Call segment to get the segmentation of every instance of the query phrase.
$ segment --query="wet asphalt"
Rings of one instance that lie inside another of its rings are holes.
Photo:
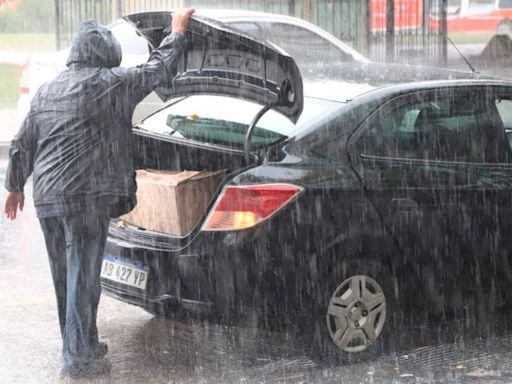
[[[304,354],[303,347],[286,334],[251,328],[221,326],[204,322],[156,318],[140,309],[117,301],[103,295],[100,303],[98,323],[100,338],[108,343],[110,360],[114,366],[110,375],[93,380],[78,380],[72,382],[95,383],[512,383],[512,331],[506,313],[488,329],[486,336],[474,337],[455,323],[446,332],[455,333],[455,343],[444,343],[435,337],[415,351],[389,354],[369,361],[332,367],[315,361]],[[33,208],[28,184],[26,208],[16,221],[8,222],[2,213],[0,219],[0,383],[63,383],[72,381],[59,378],[61,341],[59,332],[54,294],[41,231]],[[0,158],[0,185],[4,182],[6,162]],[[5,191],[0,187],[0,200],[3,206]]]

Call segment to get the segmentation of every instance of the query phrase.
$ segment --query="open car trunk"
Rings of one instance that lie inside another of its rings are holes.
[[[245,167],[243,151],[239,150],[230,151],[219,147],[201,143],[179,142],[137,129],[135,137],[135,164],[138,186],[137,197],[138,203],[134,211],[120,217],[113,229],[121,238],[144,241],[155,241],[160,234],[160,241],[169,245],[179,246],[184,239],[198,230],[208,213],[223,184],[235,173]]]
[[[173,89],[157,88],[156,93],[165,101],[177,98],[183,100],[192,95],[207,95],[228,96],[257,104],[261,108],[254,116],[244,113],[253,122],[247,126],[236,122],[222,125],[219,119],[203,118],[204,104],[197,105],[198,115],[170,115],[166,124],[174,130],[166,135],[135,128],[135,169],[152,170],[148,173],[138,172],[139,184],[137,207],[129,215],[122,216],[117,229],[111,227],[111,234],[117,230],[120,237],[127,236],[130,241],[145,237],[144,231],[151,229],[151,242],[172,243],[179,246],[180,240],[197,231],[225,180],[234,172],[257,162],[252,145],[261,149],[285,136],[256,128],[257,121],[271,108],[293,123],[297,123],[303,108],[302,79],[295,61],[285,52],[270,43],[212,20],[194,16],[190,21],[186,35],[185,51],[178,66],[178,74],[173,80]],[[147,40],[151,48],[155,49],[169,32],[171,12],[148,12],[125,16],[125,20],[136,28],[139,34]],[[175,175],[184,171],[199,171],[197,186],[179,189],[174,181],[191,174]],[[174,215],[176,220],[183,221],[181,215],[194,214],[193,220],[183,220],[189,224],[176,228],[160,224]],[[187,198],[179,193],[197,194],[197,198]],[[155,237],[154,232],[161,234],[162,238]],[[173,242],[168,235],[178,239]],[[180,136],[169,137],[177,132]],[[238,140],[238,145],[231,145]]]
[[[192,142],[185,140],[179,140],[169,139],[169,136],[146,132],[142,130],[137,130],[135,137],[135,148],[136,152],[135,163],[136,169],[179,170],[201,170],[212,171],[223,170],[234,171],[243,168],[245,164],[243,151],[239,149],[229,149],[225,147],[221,147],[207,143],[201,143],[196,141]],[[252,154],[252,162],[257,161],[255,154]]]

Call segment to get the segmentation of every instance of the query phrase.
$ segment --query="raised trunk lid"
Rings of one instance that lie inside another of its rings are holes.
[[[302,79],[296,63],[288,54],[269,42],[237,30],[217,21],[195,15],[190,21],[186,35],[186,49],[178,67],[178,73],[172,89],[156,89],[157,93],[164,101],[177,96],[200,94],[209,94],[226,95],[244,99],[272,107],[295,123],[298,119],[303,109],[303,96]],[[146,12],[125,16],[124,19],[135,27],[153,49],[157,47],[166,35],[170,33],[171,12]]]

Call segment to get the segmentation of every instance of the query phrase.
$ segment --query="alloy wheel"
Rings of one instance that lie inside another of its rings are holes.
[[[386,317],[386,300],[383,290],[375,280],[367,276],[357,275],[348,278],[337,287],[330,300],[327,311],[327,326],[332,340],[337,347],[346,352],[360,352],[365,350],[376,341],[383,329]]]

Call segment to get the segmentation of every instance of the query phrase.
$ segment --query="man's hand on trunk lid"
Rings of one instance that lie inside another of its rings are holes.
[[[21,212],[24,206],[24,192],[8,192],[5,202],[5,213],[8,219],[14,220],[16,218],[18,207]]]
[[[187,8],[185,9],[179,10],[172,14],[171,28],[172,32],[176,32],[182,34],[180,35],[185,35],[190,17],[191,17],[196,10],[193,8]]]

